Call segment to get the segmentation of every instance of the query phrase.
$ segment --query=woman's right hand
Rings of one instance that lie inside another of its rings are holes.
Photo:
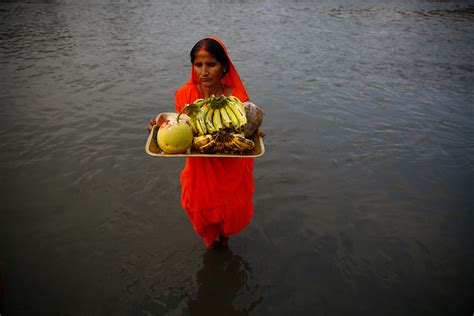
[[[153,119],[150,119],[147,129],[149,134],[151,132],[153,128],[156,124],[156,120],[152,118]]]

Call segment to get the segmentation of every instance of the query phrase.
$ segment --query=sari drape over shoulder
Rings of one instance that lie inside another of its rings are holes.
[[[181,173],[182,192],[181,199],[182,206],[187,213],[197,233],[203,238],[207,246],[211,245],[217,237],[219,233],[228,236],[240,232],[250,221],[253,214],[253,205],[252,198],[254,190],[253,173],[254,158],[196,157],[188,157],[184,168]],[[190,80],[176,91],[175,98],[176,111],[179,112],[185,105],[193,102],[201,96],[197,87],[199,83],[191,66]],[[238,97],[242,102],[249,100],[246,90],[229,56],[229,70],[221,80],[223,84],[232,89],[231,95]],[[213,38],[218,41],[228,55],[225,47],[219,39]]]

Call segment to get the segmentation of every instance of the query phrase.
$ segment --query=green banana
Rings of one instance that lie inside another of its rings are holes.
[[[232,109],[230,107],[228,102],[224,108],[228,116],[231,120],[232,124],[232,127],[237,128],[239,127],[240,123],[240,122],[235,115]]]
[[[199,113],[196,117],[200,124],[205,135],[206,133],[207,135],[207,129],[205,119],[205,117],[209,108],[205,105],[201,107],[201,111]]]
[[[218,130],[214,127],[213,120],[213,113],[215,110],[211,107],[210,107],[206,115],[205,120],[207,129],[209,133],[213,133],[217,131]]]
[[[237,128],[241,128],[245,126],[247,123],[247,119],[246,115],[245,110],[243,110],[233,101],[232,101],[228,103],[228,106],[232,111],[236,117],[239,122],[239,123],[237,126]]]
[[[199,135],[204,135],[206,134],[198,118],[195,118],[194,122],[194,126],[195,125]]]
[[[224,127],[222,123],[221,118],[220,112],[218,109],[214,109],[213,114],[213,122],[214,128],[218,131],[219,131],[225,128]]]
[[[189,121],[190,126],[192,127],[193,133],[194,134],[196,134],[194,135],[198,134],[198,131],[195,125],[195,123],[194,119],[190,118]]]
[[[243,110],[245,114],[245,110],[243,105],[241,101],[237,97],[233,96],[229,96],[228,98],[237,105]]]
[[[226,128],[228,128],[232,127],[232,122],[227,113],[224,107],[222,107],[221,106],[220,111],[222,122]]]
[[[245,108],[241,101],[236,97],[232,96],[232,100],[237,106],[244,114],[246,113]]]

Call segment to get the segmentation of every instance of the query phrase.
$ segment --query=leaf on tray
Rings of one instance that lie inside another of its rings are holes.
[[[200,109],[200,105],[193,103],[191,104],[189,104],[185,105],[184,109],[189,117],[193,117],[193,118],[197,116],[198,113],[199,115]]]

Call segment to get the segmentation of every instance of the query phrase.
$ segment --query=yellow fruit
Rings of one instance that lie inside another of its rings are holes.
[[[179,120],[179,122],[173,119],[163,122],[158,131],[157,138],[158,144],[162,151],[169,154],[175,154],[184,153],[191,145],[193,141],[193,131],[191,126],[184,120]]]

